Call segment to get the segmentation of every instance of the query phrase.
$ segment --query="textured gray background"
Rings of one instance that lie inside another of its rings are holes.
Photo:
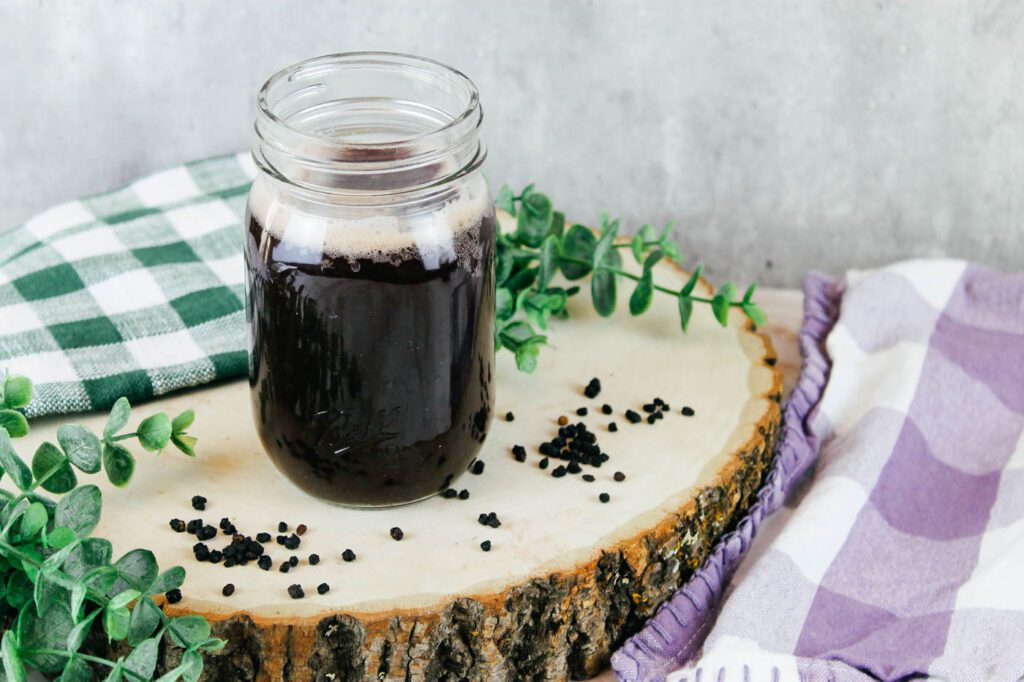
[[[191,159],[247,147],[255,92],[265,78],[283,65],[318,54],[359,49],[388,49],[422,54],[456,65],[474,78],[482,91],[491,183],[535,181],[576,220],[594,221],[603,207],[635,223],[676,219],[687,254],[709,260],[713,273],[792,286],[811,267],[833,271],[915,255],[962,255],[1005,268],[1021,268],[1024,255],[1024,1],[1004,0],[872,2],[861,0],[560,1],[258,2],[69,2],[0,0],[0,156],[0,226],[11,226],[55,202],[113,187],[138,175]]]

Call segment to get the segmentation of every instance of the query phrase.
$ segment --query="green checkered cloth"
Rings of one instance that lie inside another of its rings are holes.
[[[246,195],[256,169],[247,153],[199,161],[152,175],[121,189],[53,207],[17,228],[0,233],[0,370],[26,375],[35,382],[35,393],[26,413],[30,416],[86,411],[108,407],[122,394],[134,402],[246,372],[242,227]]]

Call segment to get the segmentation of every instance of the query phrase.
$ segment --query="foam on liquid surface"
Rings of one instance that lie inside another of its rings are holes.
[[[254,182],[249,199],[250,212],[266,233],[278,239],[289,252],[307,254],[318,260],[321,255],[355,261],[362,259],[396,264],[413,258],[422,260],[426,269],[435,269],[445,262],[457,261],[464,267],[479,263],[481,254],[479,232],[481,221],[494,210],[485,181],[478,176],[459,185],[458,194],[435,209],[410,215],[385,207],[369,207],[357,209],[363,216],[357,217],[352,210],[339,207],[326,207],[318,213],[286,199],[270,180],[259,178]]]

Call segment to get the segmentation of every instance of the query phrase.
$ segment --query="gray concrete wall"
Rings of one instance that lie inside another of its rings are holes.
[[[115,186],[139,175],[184,161],[247,147],[255,92],[267,75],[290,62],[323,53],[361,49],[386,49],[423,54],[457,66],[475,78],[483,94],[492,183],[537,181],[572,218],[591,222],[603,208],[625,217],[629,225],[674,218],[687,253],[709,260],[713,272],[792,286],[810,268],[838,271],[907,256],[947,254],[968,257],[1007,269],[1024,267],[1024,2],[1017,0],[874,1],[862,0],[696,0],[652,2],[609,0],[543,2],[411,0],[407,2],[100,1],[96,2],[0,0],[0,226],[11,226],[55,202]]]

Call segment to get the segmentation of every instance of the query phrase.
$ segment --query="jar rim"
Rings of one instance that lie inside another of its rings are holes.
[[[275,114],[268,99],[271,88],[283,81],[292,80],[298,75],[323,66],[356,66],[361,64],[374,64],[418,69],[436,76],[448,76],[450,80],[467,89],[468,98],[462,112],[443,125],[431,130],[388,142],[365,142],[346,140],[342,146],[357,148],[386,148],[414,144],[421,144],[433,137],[442,135],[470,119],[479,108],[479,92],[474,82],[464,72],[436,60],[406,53],[386,51],[351,51],[318,56],[306,59],[285,67],[268,78],[259,91],[257,102],[259,113],[275,126],[286,130],[291,134],[321,143],[336,141],[328,135],[311,133],[297,128]],[[479,119],[474,127],[479,127]]]

